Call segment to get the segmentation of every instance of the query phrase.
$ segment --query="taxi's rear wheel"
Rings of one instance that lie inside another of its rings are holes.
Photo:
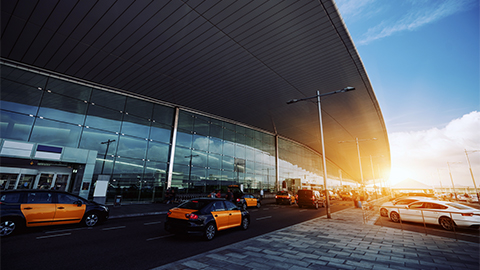
[[[255,207],[260,208],[261,206],[261,205],[260,201],[257,201],[257,206]]]
[[[243,217],[241,227],[243,230],[247,230],[249,227],[249,219],[247,217]]]
[[[243,203],[241,208],[243,209],[241,210],[246,210],[247,209],[247,205],[244,203]]]
[[[215,237],[216,231],[216,226],[212,223],[208,223],[205,229],[204,236],[207,241],[211,240]]]
[[[84,224],[89,227],[92,227],[99,223],[100,219],[99,215],[95,212],[91,212],[87,214],[84,219]]]
[[[3,218],[0,224],[0,236],[3,237],[5,237],[14,234],[14,233],[19,231],[22,225],[20,219],[12,218],[5,218],[4,220]]]

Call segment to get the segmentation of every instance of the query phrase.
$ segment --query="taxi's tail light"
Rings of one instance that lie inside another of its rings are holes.
[[[240,202],[240,198],[236,198],[238,199],[235,201]]]
[[[276,199],[279,197],[276,195],[275,198]]]
[[[313,194],[312,199],[313,200],[315,200],[315,196]]]
[[[170,211],[169,211],[167,212],[167,216],[169,216],[173,213]]]
[[[198,219],[198,215],[192,213],[184,215],[189,219],[196,220]]]
[[[473,216],[473,213],[463,213],[460,215],[465,216]]]

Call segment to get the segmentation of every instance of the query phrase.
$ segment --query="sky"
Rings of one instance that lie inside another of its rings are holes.
[[[389,136],[392,164],[390,179],[392,185],[409,178],[428,185],[452,187],[452,180],[456,187],[474,186],[469,167],[471,167],[477,187],[480,192],[480,107],[479,0],[335,0],[336,4],[348,29],[365,67],[382,112]],[[470,162],[468,166],[467,155]]]

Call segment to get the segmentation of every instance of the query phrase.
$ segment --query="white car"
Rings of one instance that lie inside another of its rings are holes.
[[[424,197],[401,197],[391,201],[383,203],[380,207],[380,215],[384,217],[388,217],[389,216],[388,211],[390,208],[395,207],[404,206],[416,201],[424,199],[427,199]]]
[[[412,222],[416,222],[430,224],[439,224],[444,230],[453,230],[453,226],[468,227],[480,227],[480,209],[473,208],[462,204],[451,202],[447,202],[435,200],[419,200],[408,205],[390,208],[388,214],[393,222],[407,221]]]

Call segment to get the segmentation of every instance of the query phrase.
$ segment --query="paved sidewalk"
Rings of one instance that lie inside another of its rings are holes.
[[[285,228],[260,236],[155,268],[155,270],[166,269],[227,269],[231,270],[260,269],[380,269],[473,269],[478,270],[480,265],[479,244],[453,239],[373,225],[372,222],[363,223],[362,209],[350,208],[332,214],[332,219],[322,217]]]

